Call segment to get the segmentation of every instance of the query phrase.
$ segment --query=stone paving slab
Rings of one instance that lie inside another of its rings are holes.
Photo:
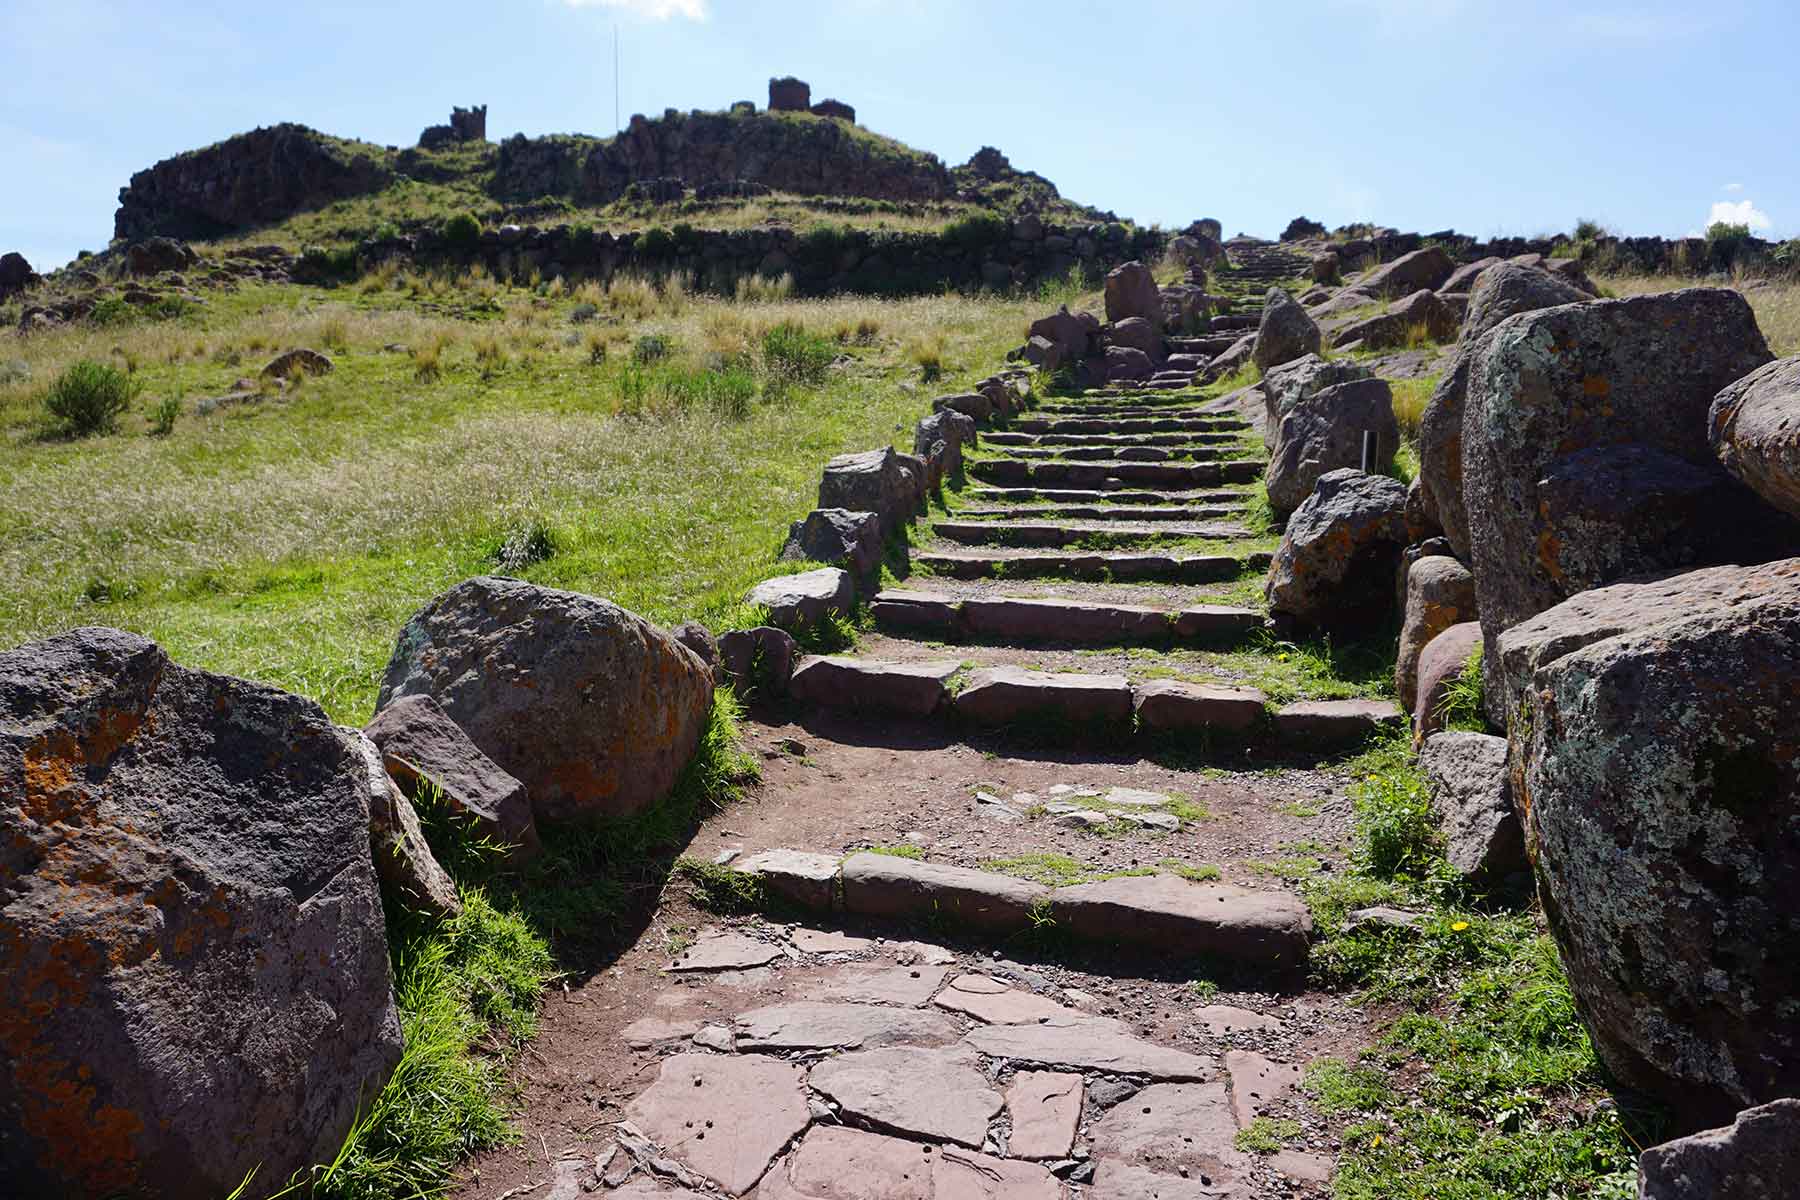
[[[893,918],[929,918],[941,914],[962,924],[994,932],[1009,932],[1029,927],[1033,907],[1043,902],[1050,890],[1040,885],[998,874],[892,856],[864,852],[851,855],[842,865],[841,876],[846,910],[866,915]]]
[[[947,971],[945,966],[915,966],[845,966],[833,968],[809,979],[802,994],[805,999],[893,1005],[904,1007],[923,1007],[943,984]]]
[[[1262,1032],[1280,1029],[1282,1022],[1278,1019],[1237,1007],[1224,1005],[1207,1005],[1195,1011],[1194,1017],[1210,1035],[1217,1036],[1238,1032]]]
[[[933,523],[933,531],[939,536],[962,545],[998,545],[1020,547],[1060,548],[1089,541],[1102,541],[1117,547],[1140,546],[1198,538],[1225,540],[1241,540],[1251,538],[1251,532],[1243,527],[1213,523],[1167,524],[1096,521],[1070,521],[1062,523],[970,521],[941,520]]]
[[[961,623],[971,634],[1002,639],[1106,642],[1167,638],[1173,630],[1169,614],[1160,609],[1146,606],[1045,599],[991,598],[977,597],[960,602]]]
[[[1154,680],[1138,684],[1134,691],[1134,706],[1140,724],[1150,730],[1196,732],[1210,730],[1245,732],[1255,727],[1266,715],[1267,696],[1256,689],[1199,684],[1176,680]]]
[[[1004,725],[1027,719],[1054,718],[1078,724],[1126,722],[1132,714],[1132,688],[1124,675],[1038,672],[1016,667],[1003,666],[978,669],[970,674],[954,702],[956,714],[982,725]]]
[[[927,716],[947,700],[946,682],[961,666],[954,660],[913,663],[898,663],[838,656],[821,656],[804,658],[789,681],[789,694],[802,702],[910,716]]]
[[[1177,491],[1066,489],[1024,487],[1018,488],[977,485],[964,490],[963,497],[970,502],[988,503],[1041,501],[1046,503],[1152,505],[1173,505],[1210,503],[1242,505],[1249,499],[1246,493],[1233,489],[1213,488]]]
[[[914,566],[955,578],[1055,578],[1079,581],[1152,581],[1186,583],[1206,583],[1233,580],[1246,571],[1266,570],[1272,556],[1262,551],[1233,556],[1087,552],[1077,553],[1014,551],[930,551],[913,555]]]
[[[954,1020],[938,1012],[864,1004],[798,1001],[761,1007],[739,1015],[734,1026],[739,1050],[769,1052],[842,1050],[896,1045],[943,1046],[956,1041],[960,1031]]]
[[[1247,1126],[1300,1082],[1303,1072],[1299,1066],[1275,1062],[1256,1052],[1232,1049],[1224,1055],[1223,1063],[1230,1083],[1233,1113],[1240,1126]]]
[[[1033,1024],[1046,1020],[1080,1016],[1079,1012],[1031,992],[1018,989],[987,976],[969,973],[954,978],[933,1002],[940,1007],[967,1015],[987,1024]]]
[[[814,1067],[807,1079],[810,1086],[838,1105],[844,1114],[888,1131],[928,1140],[953,1142],[979,1149],[986,1139],[990,1122],[1001,1110],[1004,1100],[979,1069],[979,1061],[971,1049],[960,1045],[941,1049],[896,1047],[841,1054]]]
[[[815,1126],[797,1148],[767,1174],[755,1200],[1061,1200],[1065,1192],[1059,1180],[1041,1165],[997,1158],[968,1150],[928,1145],[837,1126]]]
[[[1096,1162],[1096,1195],[1110,1198],[1125,1196],[1181,1196],[1189,1194],[1181,1189],[1196,1184],[1208,1190],[1190,1194],[1248,1199],[1257,1196],[1255,1158],[1234,1146],[1238,1129],[1223,1082],[1154,1084],[1113,1108],[1093,1127],[1091,1152]],[[1159,1190],[1130,1190],[1148,1186]]]
[[[976,521],[1013,520],[1145,523],[1172,522],[1198,524],[1228,519],[1241,513],[1241,505],[1192,506],[1171,504],[1152,506],[1099,504],[1095,505],[1029,505],[1014,507],[970,507],[959,509],[956,515],[963,520]]]
[[[757,1183],[773,1160],[811,1121],[799,1066],[770,1059],[705,1054],[679,1054],[663,1060],[656,1082],[626,1106],[627,1118],[677,1160],[732,1195],[742,1195]]]
[[[1276,713],[1274,719],[1278,734],[1285,740],[1327,746],[1354,743],[1382,729],[1400,727],[1407,719],[1396,704],[1385,700],[1354,700],[1302,701],[1285,706]]]
[[[1027,1159],[1056,1160],[1067,1158],[1073,1147],[1083,1109],[1084,1081],[1081,1075],[1057,1072],[1021,1071],[1015,1074],[1005,1093],[1005,1102],[1011,1125],[1007,1146],[1008,1156]]]
[[[1047,1019],[1030,1024],[980,1026],[966,1034],[965,1043],[986,1056],[1045,1068],[1139,1075],[1163,1081],[1200,1081],[1216,1076],[1214,1060],[1148,1042],[1134,1036],[1123,1023],[1104,1017],[1074,1015]]]
[[[1309,911],[1300,899],[1290,892],[1246,889],[1223,884],[1195,883],[1173,875],[1127,876],[1055,889],[1050,896],[1051,911],[1058,924],[1085,938],[1146,946],[1176,954],[1226,958],[1283,970],[1298,968],[1306,961],[1312,925]]]
[[[705,931],[700,934],[693,945],[676,955],[667,969],[676,972],[695,972],[737,970],[763,966],[781,957],[783,952],[778,945],[731,931]]]
[[[836,887],[839,861],[835,856],[788,849],[771,849],[734,861],[733,870],[754,876],[767,891],[802,907],[818,911],[829,911],[837,906]]]

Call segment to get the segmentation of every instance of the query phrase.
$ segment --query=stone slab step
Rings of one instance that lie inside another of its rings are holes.
[[[1218,432],[1223,430],[1215,418],[1162,416],[1154,417],[1033,417],[1014,420],[1009,426],[1010,430],[1027,433],[1125,434],[1171,432]]]
[[[1289,704],[1274,715],[1276,735],[1286,742],[1327,747],[1353,744],[1382,729],[1404,727],[1408,718],[1393,701],[1352,699],[1329,701],[1302,701]]]
[[[1262,477],[1264,463],[1250,458],[1212,463],[1155,463],[1118,461],[1080,462],[1028,462],[1016,459],[986,459],[969,462],[966,473],[981,481],[1014,486],[1043,485],[1106,489],[1129,487],[1210,487],[1225,483],[1248,483]]]
[[[838,656],[816,656],[803,659],[789,681],[789,694],[799,701],[836,709],[851,709],[907,716],[929,716],[948,701],[947,682],[961,667],[955,660],[915,663],[903,663]]]
[[[1238,555],[1183,555],[1086,552],[1079,553],[931,552],[914,553],[911,560],[916,567],[953,578],[1048,578],[1101,581],[1149,581],[1187,583],[1205,583],[1232,580],[1247,571],[1266,571],[1273,556],[1264,551]]]
[[[1103,446],[1201,447],[1233,444],[1239,439],[1237,432],[1205,433],[1098,434],[1035,434],[997,430],[986,435],[983,444],[992,447]]]
[[[966,489],[963,494],[966,499],[986,503],[1039,501],[1053,503],[1111,505],[1167,505],[1174,506],[1212,503],[1241,505],[1249,500],[1249,493],[1238,489],[1224,488],[1183,491],[1116,491],[976,485]]]
[[[958,509],[957,518],[970,520],[993,519],[1037,519],[1138,522],[1158,522],[1171,521],[1204,522],[1225,519],[1241,513],[1242,505],[1191,506],[1174,504],[1155,506],[1103,505],[1071,505],[1054,506],[1032,505],[998,508],[975,507]]]
[[[1005,726],[1023,722],[1056,721],[1086,728],[1124,726],[1131,720],[1133,709],[1132,685],[1124,675],[1039,672],[1013,666],[982,667],[969,674],[953,702],[956,716],[983,726]]]
[[[999,597],[958,597],[927,591],[892,589],[877,594],[870,609],[879,626],[898,632],[929,634],[941,638],[972,637],[1024,642],[1070,642],[1111,644],[1169,639],[1212,642],[1239,639],[1263,627],[1265,618],[1254,610],[1224,606],[1199,605],[1176,611],[1147,606],[1052,599]]]
[[[768,862],[806,863],[806,887],[794,893],[818,906],[878,918],[944,921],[1002,936],[1024,930],[1047,918],[1077,936],[1095,942],[1144,948],[1182,958],[1226,959],[1281,973],[1304,967],[1313,928],[1307,907],[1292,893],[1189,881],[1174,875],[1133,875],[1053,888],[1002,874],[865,851],[849,855],[837,868],[835,882],[816,879],[827,856],[783,849],[754,856],[736,869],[754,872],[768,883]],[[1008,1034],[982,1053],[1050,1066],[1089,1068],[1072,1035],[1120,1032],[1123,1025],[1071,1011],[1035,1022],[982,1026],[989,1031],[1039,1031],[1019,1037]],[[1158,1075],[1159,1069],[1114,1067]],[[1206,1061],[1186,1056],[1196,1066]]]
[[[1071,523],[1043,523],[946,520],[934,522],[932,528],[939,537],[964,545],[1058,548],[1085,543],[1119,548],[1145,546],[1192,539],[1246,540],[1254,536],[1246,527],[1218,524],[1190,524],[1135,528],[1101,522]]]
[[[1004,451],[1004,458],[1032,461],[1070,461],[1193,462],[1214,463],[1225,460],[1220,446],[1192,445],[1169,447],[1135,443],[1127,439],[1109,443],[1073,443],[1039,446],[1025,445],[996,447]],[[1225,445],[1236,444],[1236,437],[1225,439]]]

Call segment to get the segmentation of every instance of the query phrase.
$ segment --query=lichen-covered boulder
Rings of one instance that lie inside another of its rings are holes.
[[[1263,432],[1272,453],[1283,416],[1301,402],[1331,386],[1375,377],[1373,372],[1353,359],[1343,358],[1328,361],[1315,354],[1309,354],[1266,371],[1259,384],[1265,403]]]
[[[1118,321],[1103,331],[1103,337],[1109,346],[1121,346],[1142,351],[1154,365],[1167,357],[1165,344],[1158,328],[1145,318],[1133,317]]]
[[[1362,467],[1364,433],[1376,434],[1375,471],[1390,467],[1401,441],[1388,382],[1370,377],[1330,386],[1294,404],[1282,417],[1272,440],[1271,457],[1263,480],[1270,506],[1279,518],[1292,513],[1310,496],[1320,477],[1334,470]]]
[[[1704,1131],[1649,1148],[1640,1156],[1638,1200],[1781,1200],[1794,1194],[1796,1178],[1800,1178],[1800,1099],[1782,1099],[1740,1112],[1729,1126]]]
[[[526,785],[537,820],[547,822],[631,815],[665,798],[691,757],[706,723],[712,696],[712,672],[697,656],[662,630],[607,600],[506,579],[480,576],[457,585],[427,604],[402,629],[381,686],[377,708],[408,695],[430,694],[485,755]]]
[[[841,455],[831,458],[824,470],[818,494],[818,508],[873,512],[880,518],[883,537],[889,536],[913,520],[920,511],[923,479],[916,480],[902,456],[890,446],[875,450]],[[982,404],[992,406],[984,397],[976,396]]]
[[[1485,259],[1489,266],[1478,272],[1460,334],[1457,356],[1436,388],[1422,416],[1418,436],[1424,510],[1445,533],[1460,556],[1469,554],[1467,517],[1462,494],[1462,427],[1470,360],[1477,343],[1503,320],[1524,312],[1586,301],[1590,297],[1540,270]]]
[[[255,1198],[272,1194],[296,1170],[331,1158],[359,1111],[383,1086],[400,1056],[401,1032],[390,983],[385,925],[370,847],[367,765],[315,703],[266,686],[178,667],[152,641],[113,629],[81,629],[0,653],[0,997],[0,1191],[23,1197],[223,1197],[256,1167]]]
[[[1720,462],[1736,477],[1770,504],[1793,516],[1800,516],[1800,355],[1769,363],[1724,388],[1714,399],[1709,415],[1710,442]]]
[[[1358,289],[1382,297],[1396,297],[1409,295],[1420,290],[1435,290],[1447,280],[1455,269],[1455,263],[1443,249],[1433,246],[1414,251],[1376,268],[1356,285]]]
[[[1427,781],[1432,808],[1442,822],[1448,862],[1461,876],[1492,885],[1527,869],[1522,830],[1511,799],[1508,765],[1508,744],[1505,738],[1470,732],[1439,732],[1427,738],[1420,753],[1420,768]]]
[[[1800,955],[1800,734],[1800,558],[1756,567],[1727,567],[1585,593],[1506,634],[1501,645],[1534,665],[1509,732],[1513,796],[1523,815],[1544,907],[1597,1051],[1622,1082],[1665,1100],[1682,1130],[1717,1124],[1743,1108],[1800,1090]]]
[[[1317,324],[1304,308],[1285,291],[1275,286],[1267,292],[1251,356],[1256,366],[1265,371],[1273,367],[1319,352],[1321,345],[1321,333]]]
[[[1355,342],[1366,350],[1406,345],[1419,335],[1431,341],[1446,341],[1456,336],[1460,320],[1457,311],[1432,291],[1420,290],[1394,302],[1387,310],[1355,321],[1336,330],[1333,336],[1333,345],[1348,346]]]
[[[1406,541],[1404,510],[1406,489],[1394,479],[1353,470],[1337,470],[1322,476],[1312,494],[1291,517],[1264,586],[1271,617],[1282,630],[1366,631],[1390,617],[1394,605],[1393,577]]]
[[[1565,599],[1574,590],[1558,568],[1561,561],[1598,559],[1601,551],[1590,543],[1613,536],[1614,522],[1584,523],[1580,514],[1547,511],[1545,481],[1558,460],[1590,448],[1636,443],[1706,470],[1719,470],[1706,439],[1707,410],[1718,391],[1772,357],[1742,294],[1724,289],[1691,289],[1670,293],[1555,307],[1510,317],[1481,340],[1470,362],[1462,440],[1462,491],[1468,516],[1470,565],[1475,573],[1481,620],[1491,650],[1501,631]],[[1639,543],[1651,547],[1666,529],[1639,528]],[[1652,560],[1635,564],[1638,571],[1670,565]],[[1629,573],[1634,563],[1618,557],[1615,569]]]
[[[1418,664],[1426,646],[1441,633],[1452,626],[1472,621],[1475,616],[1475,593],[1473,576],[1461,562],[1452,557],[1433,556],[1417,559],[1407,572],[1402,627],[1396,667],[1395,686],[1403,709],[1413,711],[1418,693]]]
[[[1151,270],[1140,261],[1133,260],[1123,264],[1108,273],[1104,282],[1104,303],[1106,319],[1110,324],[1129,318],[1142,318],[1160,327],[1162,309],[1159,290]]]

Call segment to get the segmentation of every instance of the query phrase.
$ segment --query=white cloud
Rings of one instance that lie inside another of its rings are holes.
[[[707,0],[561,0],[567,6],[576,8],[597,7],[620,10],[635,16],[656,20],[665,20],[677,16],[699,22],[707,20],[709,14]]]
[[[1723,190],[1729,193],[1741,192],[1744,186],[1741,182],[1732,182],[1723,185]]]
[[[1744,225],[1753,231],[1766,230],[1772,227],[1772,221],[1767,214],[1755,208],[1751,200],[1747,199],[1738,202],[1718,201],[1712,205],[1707,223],[1709,227],[1718,223]]]

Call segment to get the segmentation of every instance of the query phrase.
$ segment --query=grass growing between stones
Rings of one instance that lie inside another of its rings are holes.
[[[1633,1194],[1636,1149],[1654,1115],[1616,1101],[1581,1022],[1554,944],[1535,909],[1474,893],[1454,876],[1443,859],[1426,791],[1404,736],[1380,743],[1352,762],[1358,842],[1349,873],[1311,881],[1304,890],[1322,935],[1313,957],[1315,975],[1322,986],[1358,988],[1361,999],[1397,1011],[1379,1040],[1356,1064],[1326,1060],[1311,1068],[1304,1084],[1317,1109],[1337,1121],[1344,1146],[1332,1187],[1339,1200],[1483,1200],[1593,1196],[1625,1200]],[[1374,904],[1398,905],[1423,915],[1416,929],[1348,925],[1349,911]]]

